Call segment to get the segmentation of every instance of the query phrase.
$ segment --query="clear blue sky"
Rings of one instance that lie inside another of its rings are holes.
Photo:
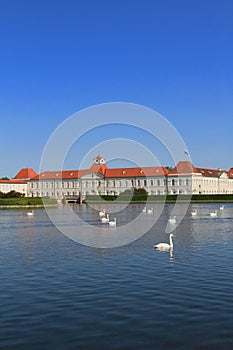
[[[0,0],[0,84],[1,146],[0,176],[12,177],[23,167],[31,167],[38,171],[41,154],[46,141],[54,129],[65,119],[79,110],[98,103],[117,101],[130,102],[144,105],[157,111],[169,120],[182,136],[189,149],[193,163],[197,166],[229,169],[233,164],[232,152],[233,148],[233,4],[233,0],[112,0],[85,1],[67,0],[42,0],[38,1],[24,0]],[[70,168],[76,168],[76,162],[74,158]],[[106,136],[103,130],[103,141]]]

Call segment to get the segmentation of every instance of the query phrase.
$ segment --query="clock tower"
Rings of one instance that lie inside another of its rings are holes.
[[[105,159],[101,156],[100,155],[96,156],[93,160],[94,160],[94,164],[98,164],[101,165],[105,164]]]

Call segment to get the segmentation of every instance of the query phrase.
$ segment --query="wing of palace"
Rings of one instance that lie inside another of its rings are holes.
[[[162,166],[123,168],[109,168],[106,164],[104,158],[98,155],[89,169],[83,170],[69,170],[45,171],[38,174],[32,169],[28,168],[21,169],[15,177],[11,180],[0,180],[0,192],[7,192],[14,190],[24,193],[26,196],[41,197],[49,197],[61,199],[67,196],[82,196],[99,194],[108,195],[117,195],[129,189],[136,188],[143,188],[151,195],[176,194],[233,194],[233,168],[227,170],[199,168],[195,167],[188,161],[180,161],[173,170]]]

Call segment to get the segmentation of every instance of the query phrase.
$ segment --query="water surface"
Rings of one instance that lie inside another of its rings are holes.
[[[25,210],[0,210],[0,349],[173,349],[233,349],[233,302],[232,298],[233,276],[233,204],[225,204],[225,211],[219,212],[218,218],[210,218],[209,212],[219,208],[219,204],[196,204],[191,206],[183,221],[175,230],[175,235],[173,255],[153,249],[153,245],[162,241],[168,242],[168,235],[164,233],[173,206],[167,204],[155,226],[141,238],[127,245],[111,249],[100,249],[83,246],[67,238],[53,226],[44,210],[36,209],[34,217],[27,217]],[[72,208],[93,225],[100,225],[98,214],[95,210],[85,205],[77,205]],[[143,205],[133,204],[123,211],[116,214],[119,225],[134,217],[142,210]],[[193,219],[189,213],[197,207],[199,215]],[[62,214],[66,209],[61,206],[53,209]],[[154,210],[160,210],[155,203]]]

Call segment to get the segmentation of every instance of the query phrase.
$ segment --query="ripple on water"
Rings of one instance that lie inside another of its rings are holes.
[[[121,348],[138,349],[189,349],[208,348],[231,349],[233,340],[232,331],[233,322],[232,287],[233,282],[232,261],[233,238],[231,213],[233,213],[233,205],[228,205],[226,211],[221,218],[211,219],[205,214],[214,209],[214,205],[201,206],[198,211],[204,215],[197,219],[192,219],[188,214],[175,231],[173,258],[166,252],[160,252],[153,249],[153,245],[163,240],[167,241],[168,237],[165,233],[165,228],[171,207],[167,206],[165,212],[153,228],[139,240],[125,246],[113,249],[98,249],[82,246],[70,240],[55,229],[42,210],[36,211],[32,220],[26,220],[25,215],[16,211],[6,211],[0,213],[0,296],[0,324],[1,328],[0,347],[6,349],[44,348],[69,349],[79,348],[88,349],[117,349]],[[82,207],[82,215],[95,222],[93,211],[89,211],[88,207]],[[128,216],[133,215],[141,206],[128,207]]]

